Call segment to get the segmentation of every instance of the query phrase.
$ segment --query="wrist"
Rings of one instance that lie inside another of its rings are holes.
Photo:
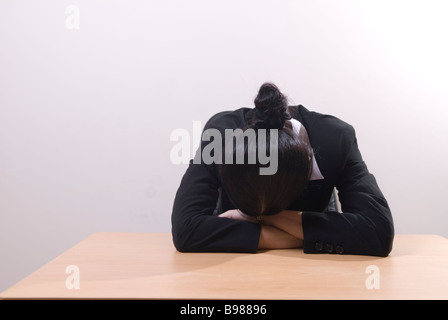
[[[295,210],[284,210],[274,215],[264,217],[264,221],[266,225],[269,225],[286,232],[300,239],[303,239],[302,216],[302,212]]]
[[[260,235],[258,249],[277,249],[294,248],[298,248],[303,246],[302,240],[297,238],[286,232],[269,225],[261,225]]]
[[[257,219],[257,217],[250,216],[242,212],[241,210],[237,209],[236,210],[240,216],[243,220],[251,222],[256,223],[260,220]]]

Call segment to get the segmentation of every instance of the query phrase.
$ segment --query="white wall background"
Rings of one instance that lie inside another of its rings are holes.
[[[250,106],[258,88],[265,81],[274,81],[296,103],[320,112],[333,114],[355,126],[361,150],[370,169],[375,175],[393,210],[397,233],[430,233],[448,236],[448,167],[445,162],[448,152],[448,65],[447,22],[448,2],[443,0],[362,0],[233,1],[41,0],[1,0],[0,5],[0,291],[5,289],[92,233],[98,231],[169,232],[173,198],[186,166],[171,164],[170,151],[175,142],[170,141],[170,133],[179,127],[191,131],[194,119],[204,122],[216,112]],[[79,30],[68,29],[65,21],[71,17],[65,10],[71,4],[79,9]]]

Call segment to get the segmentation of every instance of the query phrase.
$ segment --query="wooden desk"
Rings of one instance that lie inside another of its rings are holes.
[[[392,254],[386,258],[366,256],[316,254],[305,254],[300,250],[273,250],[255,254],[209,253],[178,253],[173,246],[170,234],[138,233],[95,233],[2,293],[1,299],[95,298],[192,299],[420,299],[448,299],[448,240],[440,236],[430,235],[396,235]],[[66,269],[70,264],[79,267],[79,289],[67,289],[66,279],[76,273],[67,274]],[[378,273],[368,273],[371,265],[380,274],[373,283],[380,285],[379,289],[369,289],[365,281]]]

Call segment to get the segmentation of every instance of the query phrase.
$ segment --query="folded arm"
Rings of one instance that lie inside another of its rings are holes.
[[[303,233],[301,223],[301,212],[289,210],[285,210],[275,215],[269,216],[264,216],[262,224],[260,226],[260,235],[258,245],[258,249],[271,249],[294,248],[302,247],[303,237]],[[231,219],[239,221],[244,221],[256,224],[258,221],[253,217],[247,216],[238,210],[232,209],[234,210],[228,210],[218,217]]]
[[[306,211],[302,212],[304,241],[303,246],[305,253],[337,253],[380,256],[386,256],[391,252],[394,235],[394,227],[390,208],[378,185],[374,176],[369,172],[358,148],[356,137],[353,128],[347,141],[351,142],[348,149],[345,164],[335,184],[342,208],[342,213],[336,212],[318,212]]]

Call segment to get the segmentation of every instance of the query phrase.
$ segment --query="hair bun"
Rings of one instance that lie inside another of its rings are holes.
[[[275,84],[271,83],[264,83],[260,88],[258,93],[254,101],[255,107],[255,116],[253,120],[253,125],[259,128],[280,129],[284,127],[285,121],[291,118],[287,110],[287,98],[283,95]]]

